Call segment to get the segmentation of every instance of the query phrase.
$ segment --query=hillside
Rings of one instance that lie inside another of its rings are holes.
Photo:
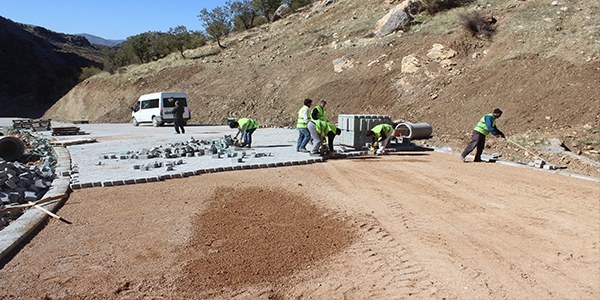
[[[597,160],[600,146],[600,113],[598,95],[600,67],[600,44],[598,4],[534,0],[524,1],[488,1],[476,7],[497,19],[497,33],[490,39],[477,38],[462,30],[458,15],[474,8],[475,4],[431,16],[419,14],[416,19],[423,22],[406,31],[380,38],[372,36],[377,21],[399,1],[336,1],[315,13],[308,9],[252,30],[231,35],[222,42],[228,46],[223,51],[214,44],[187,51],[185,60],[175,54],[158,62],[124,68],[114,75],[103,73],[88,79],[75,87],[46,112],[45,116],[57,120],[87,120],[91,122],[130,122],[129,108],[141,94],[164,90],[185,91],[190,95],[194,124],[224,124],[227,117],[253,117],[263,126],[293,126],[303,98],[326,99],[329,119],[337,120],[337,114],[389,114],[396,120],[430,123],[435,135],[428,143],[458,151],[466,145],[474,125],[481,116],[498,106],[505,112],[497,124],[510,138],[529,148],[546,145],[549,138],[558,138],[574,152]],[[535,159],[505,142],[490,140],[488,152],[501,152],[505,158],[514,160]],[[574,167],[577,161],[549,154],[545,158],[554,164],[597,176],[599,167]],[[450,61],[440,62],[427,56],[435,43],[458,52]],[[402,72],[403,59],[410,55],[419,61],[418,67],[414,73]],[[345,57],[350,67],[340,72],[334,72],[333,61]]]
[[[101,68],[102,57],[100,50],[95,48],[83,37],[58,33],[39,27],[15,23],[0,16],[0,116],[7,117],[15,116],[36,118],[42,116],[45,111],[77,84],[81,68],[93,66]]]

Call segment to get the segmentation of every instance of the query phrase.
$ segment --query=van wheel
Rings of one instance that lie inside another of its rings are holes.
[[[133,126],[137,126],[136,127],[140,124],[139,123],[135,117],[134,118],[133,116],[132,121]]]
[[[160,121],[159,121],[157,117],[153,117],[152,122],[154,127],[158,127],[162,125]]]

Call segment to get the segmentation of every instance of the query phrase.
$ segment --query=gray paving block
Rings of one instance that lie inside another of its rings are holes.
[[[113,186],[121,186],[125,184],[123,180],[116,180],[112,181]]]
[[[103,183],[102,181],[102,186],[105,187],[111,187],[113,186],[113,182],[111,181],[104,181]]]
[[[93,183],[89,182],[85,183],[82,183],[81,186],[83,188],[89,188],[93,187]]]
[[[101,187],[103,186],[102,183],[103,182],[93,182],[92,185],[94,187]]]
[[[81,189],[82,187],[83,186],[79,183],[74,183],[70,185],[70,188],[73,190]]]
[[[126,179],[125,181],[124,179],[124,184],[128,185],[137,183],[135,181],[135,179]]]
[[[148,182],[146,178],[137,178],[136,180],[135,178],[135,183],[138,184],[142,183],[146,183]]]

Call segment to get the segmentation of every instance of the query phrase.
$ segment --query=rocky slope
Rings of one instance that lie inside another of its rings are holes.
[[[263,126],[293,126],[303,98],[326,99],[329,118],[337,121],[337,114],[386,114],[397,120],[431,123],[435,137],[426,142],[439,146],[449,146],[456,152],[466,145],[474,125],[482,115],[499,106],[505,113],[497,124],[509,137],[527,149],[529,153],[504,141],[489,141],[490,152],[498,152],[513,160],[531,160],[540,155],[538,147],[548,145],[548,138],[557,138],[573,152],[597,160],[600,146],[600,113],[598,97],[600,66],[599,51],[600,45],[598,5],[586,2],[566,3],[534,0],[526,1],[489,1],[484,5],[472,5],[431,16],[421,14],[415,17],[422,22],[405,31],[379,38],[374,36],[375,23],[398,3],[393,1],[349,1],[336,1],[316,12],[300,11],[276,22],[230,36],[223,41],[228,47],[223,51],[214,44],[188,51],[186,59],[173,55],[158,62],[128,67],[113,75],[99,74],[78,85],[46,112],[45,116],[58,120],[87,120],[91,122],[130,122],[129,108],[141,94],[163,90],[187,92],[190,97],[194,124],[224,124],[227,117],[253,117]],[[459,14],[467,13],[475,8],[497,19],[497,33],[490,39],[476,38],[461,28]],[[579,159],[543,152],[545,158],[556,165],[592,175],[600,174],[598,167],[585,163],[578,168]],[[457,53],[444,59],[429,55],[436,43]],[[346,61],[343,69],[334,69],[334,60]]]
[[[81,72],[81,68],[94,66],[101,69],[101,51],[93,47],[84,37],[57,33],[41,27],[18,24],[4,18],[0,17],[0,116],[7,117],[15,116],[36,118],[42,116],[44,112],[78,83],[78,77]]]

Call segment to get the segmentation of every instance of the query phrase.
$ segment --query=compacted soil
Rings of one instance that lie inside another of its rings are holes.
[[[58,213],[74,224],[69,225],[53,219],[0,269],[0,299],[600,299],[600,183],[529,168],[514,167],[496,163],[461,163],[457,156],[434,152],[395,153],[382,157],[364,156],[299,166],[215,173],[161,182],[106,188],[75,190]]]

